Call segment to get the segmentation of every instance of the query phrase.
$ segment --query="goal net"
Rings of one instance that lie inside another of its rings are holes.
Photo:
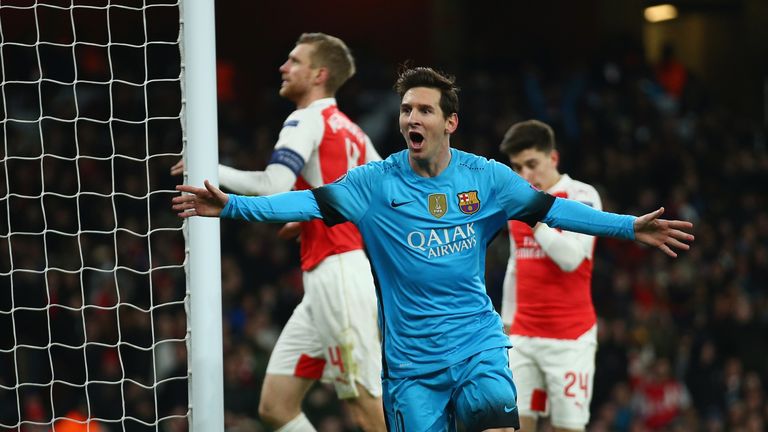
[[[161,0],[1,0],[0,5],[0,116],[1,130],[0,199],[0,430],[25,431],[73,430],[92,431],[175,431],[189,429],[187,291],[185,272],[185,243],[182,223],[169,209],[176,182],[168,170],[183,154],[180,4]]]

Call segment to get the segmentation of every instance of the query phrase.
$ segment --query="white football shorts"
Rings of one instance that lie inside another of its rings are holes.
[[[294,376],[333,383],[340,399],[358,397],[358,391],[355,383],[359,383],[374,396],[381,396],[381,350],[377,320],[377,299],[369,262],[363,250],[355,250],[327,257],[315,268],[303,273],[304,296],[285,326],[274,348],[267,367],[267,374]]]
[[[595,356],[597,345],[597,330],[596,325],[575,340],[559,339],[510,335],[510,339],[513,346],[509,351],[510,366],[518,391],[518,406],[520,415],[536,418],[540,416],[551,416],[551,424],[555,427],[570,429],[584,429],[589,420],[595,367]]]

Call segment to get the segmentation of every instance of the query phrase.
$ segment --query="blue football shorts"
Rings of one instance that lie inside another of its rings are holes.
[[[517,391],[513,381],[512,373],[508,366],[508,355],[506,346],[483,351],[447,368],[420,376],[397,379],[387,378],[383,379],[383,401],[388,430],[398,432],[434,432],[457,431],[457,422],[463,424],[467,432],[473,432],[493,428],[513,427],[519,430],[519,417],[516,402]]]

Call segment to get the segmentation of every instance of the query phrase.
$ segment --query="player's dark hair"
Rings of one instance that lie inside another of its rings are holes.
[[[314,48],[310,56],[311,67],[315,68],[324,67],[328,69],[328,79],[326,82],[326,90],[333,94],[356,72],[354,59],[347,45],[340,38],[317,32],[319,33],[303,33],[297,40],[296,45],[303,44],[311,44]]]
[[[554,132],[550,126],[538,120],[527,120],[512,125],[505,134],[499,148],[501,152],[509,156],[517,155],[523,151],[531,148],[548,154],[556,148],[555,136]]]
[[[403,64],[394,88],[401,98],[409,89],[417,87],[424,87],[436,89],[441,92],[440,105],[441,109],[445,118],[459,111],[459,106],[458,93],[460,89],[456,85],[454,76],[448,75],[428,67],[409,67]]]

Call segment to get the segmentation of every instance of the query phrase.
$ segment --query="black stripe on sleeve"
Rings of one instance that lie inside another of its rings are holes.
[[[325,224],[330,227],[342,223],[349,221],[343,214],[340,213],[332,203],[334,201],[332,198],[331,193],[327,186],[316,188],[311,190],[316,200]]]
[[[544,192],[537,192],[532,201],[527,207],[526,212],[515,218],[527,224],[532,227],[544,218],[554,203],[555,198],[554,196]]]
[[[272,154],[269,163],[270,164],[276,163],[281,164],[287,167],[298,177],[305,163],[305,162],[301,155],[293,150],[288,148],[277,148]]]

